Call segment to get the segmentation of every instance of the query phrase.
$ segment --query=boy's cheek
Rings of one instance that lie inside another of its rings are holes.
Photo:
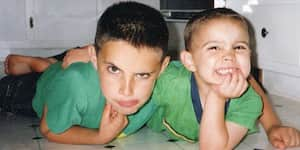
[[[251,68],[250,64],[246,66],[245,67],[242,71],[241,69],[241,73],[245,80],[246,79],[247,79],[250,74],[251,70]]]

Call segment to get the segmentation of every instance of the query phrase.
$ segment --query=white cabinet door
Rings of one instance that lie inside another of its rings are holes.
[[[253,13],[249,16],[256,30],[257,48],[259,59],[263,61],[268,61],[290,65],[299,65],[300,39],[300,29],[299,31],[300,22],[298,18],[300,18],[300,4],[269,4],[267,5],[263,5],[253,6]]]
[[[96,25],[98,17],[97,10],[97,0],[88,0],[90,1],[82,0],[35,0],[33,10],[34,25],[34,29],[33,40],[43,42],[49,43],[50,46],[74,46],[93,42],[95,34],[96,29]],[[41,44],[44,45],[48,45],[48,44]]]
[[[67,48],[86,44],[94,42],[95,33],[98,19],[106,8],[111,5],[122,0],[88,0],[90,1],[82,0],[43,0],[0,0],[0,48],[22,48]],[[156,8],[159,8],[159,0],[139,0],[140,2],[148,4]]]
[[[0,0],[0,40],[2,44],[1,44],[3,47],[4,42],[13,41],[22,41],[27,40],[27,27],[26,10],[25,6],[26,1],[24,0]]]
[[[253,24],[256,36],[256,51],[258,63],[258,67],[268,70],[292,75],[300,76],[300,27],[300,3],[296,1],[268,1],[260,2],[255,5],[248,5],[245,1],[239,0],[241,1],[230,0],[232,1],[228,1],[227,6],[236,10],[246,16],[250,21]]]

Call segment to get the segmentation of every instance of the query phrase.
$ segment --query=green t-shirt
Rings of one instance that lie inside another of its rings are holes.
[[[39,117],[41,117],[43,112],[44,106],[46,105],[48,110],[46,118],[46,121],[49,128],[53,133],[61,133],[74,125],[78,125],[84,127],[97,129],[99,126],[106,101],[100,89],[100,83],[97,71],[96,71],[91,63],[74,63],[64,70],[59,62],[50,66],[43,74],[40,78],[37,84],[37,88],[35,96],[33,100],[33,108]],[[135,114],[128,116],[129,123],[123,131],[122,135],[128,135],[138,130],[151,116],[154,111],[153,103],[148,102]]]
[[[199,132],[199,126],[194,110],[192,101],[191,90],[191,74],[180,62],[174,61],[169,64],[166,70],[162,73],[160,77],[157,81],[151,99],[158,107],[155,113],[148,122],[147,126],[156,131],[161,131],[166,130],[169,135],[173,138],[178,139],[182,139],[191,142],[197,141]],[[256,119],[260,116],[262,108],[262,104],[259,94],[258,96],[250,86],[247,91],[240,97],[235,99],[231,99],[229,107],[226,114],[225,119],[245,127],[249,129],[249,132],[252,132],[256,130]]]

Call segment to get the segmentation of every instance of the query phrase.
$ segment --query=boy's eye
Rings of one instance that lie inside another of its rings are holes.
[[[247,50],[249,48],[246,46],[241,45],[239,46],[235,46],[234,49],[238,51],[243,50]]]
[[[150,77],[150,73],[139,73],[135,75],[137,76],[137,77],[141,79],[148,79]]]
[[[115,66],[110,66],[109,65],[108,70],[110,73],[114,73],[115,74],[120,72],[119,68]]]
[[[216,50],[220,49],[216,46],[212,46],[207,48],[209,49],[207,50]]]

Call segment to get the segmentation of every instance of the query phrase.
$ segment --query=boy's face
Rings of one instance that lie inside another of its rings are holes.
[[[102,91],[104,96],[106,97],[107,102],[112,104],[113,108],[117,111],[126,115],[134,113],[142,106],[147,102],[152,92],[155,82],[159,75],[162,70],[166,67],[168,63],[168,59],[166,57],[165,61],[161,62],[162,55],[162,51],[158,52],[146,47],[137,48],[125,41],[109,41],[102,45],[98,58],[98,70],[100,78]]]
[[[251,51],[249,47],[249,38],[248,31],[244,24],[236,20],[231,19],[227,18],[219,18],[217,19],[213,19],[201,24],[194,34],[191,47],[190,54],[191,61],[193,65],[190,69],[191,71],[195,72],[197,78],[201,80],[206,83],[213,84],[221,84],[225,78],[232,76],[233,73],[241,73],[246,80],[250,72],[251,65],[250,64],[250,57]]]

